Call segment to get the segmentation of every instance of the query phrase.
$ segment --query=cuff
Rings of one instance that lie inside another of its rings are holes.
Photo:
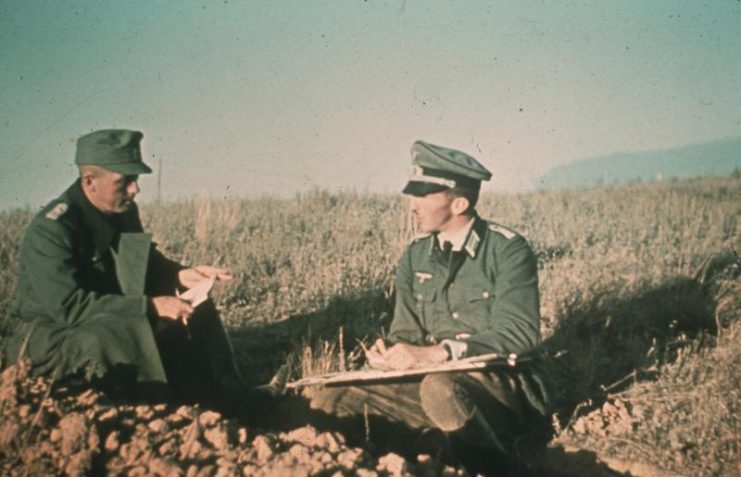
[[[465,357],[468,351],[468,344],[467,342],[449,339],[445,339],[440,342],[450,356],[450,360],[457,360]]]

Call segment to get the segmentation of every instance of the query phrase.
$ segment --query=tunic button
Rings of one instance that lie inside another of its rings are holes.
[[[482,294],[483,299],[484,298],[488,298],[490,297],[490,293],[488,291],[484,291]]]
[[[424,297],[423,296],[420,292],[420,294],[417,294],[417,299],[420,300]]]
[[[458,312],[453,312],[452,314],[452,318],[457,320],[459,317],[459,316]]]

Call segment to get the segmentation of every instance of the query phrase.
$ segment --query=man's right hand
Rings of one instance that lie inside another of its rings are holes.
[[[366,356],[369,366],[376,369],[395,370],[403,370],[436,365],[444,362],[448,360],[448,354],[442,345],[419,346],[403,343],[394,344],[388,348],[382,339],[378,339],[374,344],[366,353]]]
[[[180,321],[186,325],[193,312],[193,308],[189,303],[174,296],[160,296],[152,298],[152,303],[158,316],[164,318]]]

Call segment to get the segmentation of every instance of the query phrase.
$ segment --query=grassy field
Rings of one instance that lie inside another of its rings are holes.
[[[689,475],[741,475],[739,436],[741,339],[739,283],[731,265],[740,246],[741,181],[734,177],[606,187],[580,191],[539,192],[514,196],[485,195],[478,209],[481,215],[521,232],[529,239],[539,257],[543,344],[553,358],[549,366],[556,404],[551,445],[583,449],[617,463],[636,462]],[[230,330],[242,371],[254,383],[267,381],[280,365],[292,362],[296,375],[342,368],[356,357],[357,342],[378,336],[391,319],[394,267],[414,231],[402,197],[340,194],[317,191],[286,200],[221,201],[205,199],[142,207],[143,220],[165,254],[184,263],[211,263],[229,267],[237,278],[216,290],[215,299]],[[28,210],[0,214],[5,225],[0,232],[0,310],[7,310],[13,294],[18,241],[30,216]]]

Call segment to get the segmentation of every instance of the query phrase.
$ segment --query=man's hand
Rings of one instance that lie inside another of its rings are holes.
[[[158,316],[164,318],[179,321],[186,325],[193,312],[193,307],[188,303],[175,296],[160,296],[152,298],[152,303]]]
[[[204,265],[200,265],[180,270],[178,275],[179,283],[187,289],[193,288],[203,281],[213,278],[220,281],[227,281],[233,278],[228,269],[227,269]]]
[[[366,357],[370,366],[377,369],[394,370],[403,370],[438,364],[447,361],[448,357],[448,353],[441,345],[421,346],[399,343],[387,348],[383,340],[378,339],[374,344],[366,353]]]

